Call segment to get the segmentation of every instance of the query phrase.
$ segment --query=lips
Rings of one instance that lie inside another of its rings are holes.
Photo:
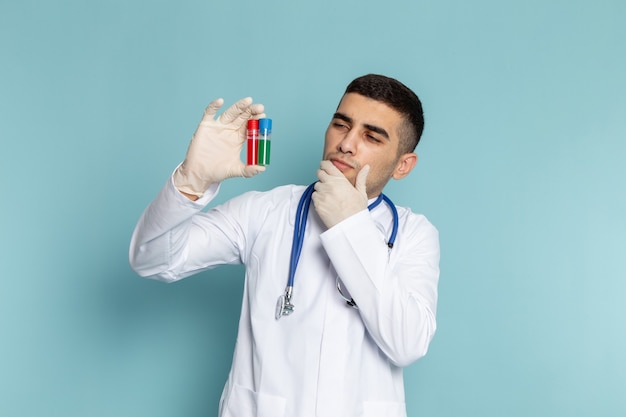
[[[336,158],[330,158],[331,163],[337,168],[341,171],[343,172],[350,169],[354,168],[351,164],[343,160]]]

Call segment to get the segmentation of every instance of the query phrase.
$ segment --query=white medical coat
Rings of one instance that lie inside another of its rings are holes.
[[[327,231],[311,204],[302,252],[295,277],[293,298],[294,314],[275,320],[276,300],[284,291],[288,277],[296,208],[305,186],[283,186],[268,192],[246,193],[204,213],[202,209],[216,194],[219,187],[215,185],[195,203],[178,193],[170,179],[155,200],[146,208],[133,234],[130,251],[131,266],[142,276],[172,282],[220,264],[246,264],[243,301],[232,367],[221,398],[219,416],[224,417],[331,417],[335,416],[406,417],[402,368],[425,355],[436,328],[435,318],[439,269],[439,250],[438,233],[425,217],[398,206],[399,229],[395,245],[390,252],[386,244],[392,225],[392,214],[385,204],[357,213]],[[336,289],[336,276],[341,278],[344,287],[358,304],[359,310],[347,306]]]

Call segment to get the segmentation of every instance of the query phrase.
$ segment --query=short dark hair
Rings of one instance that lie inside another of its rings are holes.
[[[402,115],[405,120],[404,126],[401,126],[398,132],[400,139],[399,154],[401,154],[413,152],[421,137],[424,127],[423,107],[420,100],[414,92],[402,83],[395,79],[381,75],[375,74],[369,74],[354,79],[347,87],[344,94],[351,93],[355,93],[374,100],[384,103]]]

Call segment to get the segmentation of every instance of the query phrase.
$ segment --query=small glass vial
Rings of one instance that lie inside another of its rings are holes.
[[[258,139],[258,160],[257,164],[263,166],[269,165],[270,163],[271,138],[272,132],[272,119],[267,118],[263,118],[258,121],[258,129],[259,134]]]
[[[257,165],[259,158],[258,152],[259,126],[259,119],[250,119],[247,123],[247,165]]]

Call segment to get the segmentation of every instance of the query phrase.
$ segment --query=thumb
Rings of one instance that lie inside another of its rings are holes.
[[[260,173],[265,171],[266,167],[265,166],[253,165],[245,165],[243,169],[242,175],[247,178],[253,177],[254,176]]]
[[[365,165],[359,172],[357,175],[355,183],[355,187],[361,194],[366,195],[367,195],[366,184],[366,180],[370,170],[370,166],[369,165]]]

